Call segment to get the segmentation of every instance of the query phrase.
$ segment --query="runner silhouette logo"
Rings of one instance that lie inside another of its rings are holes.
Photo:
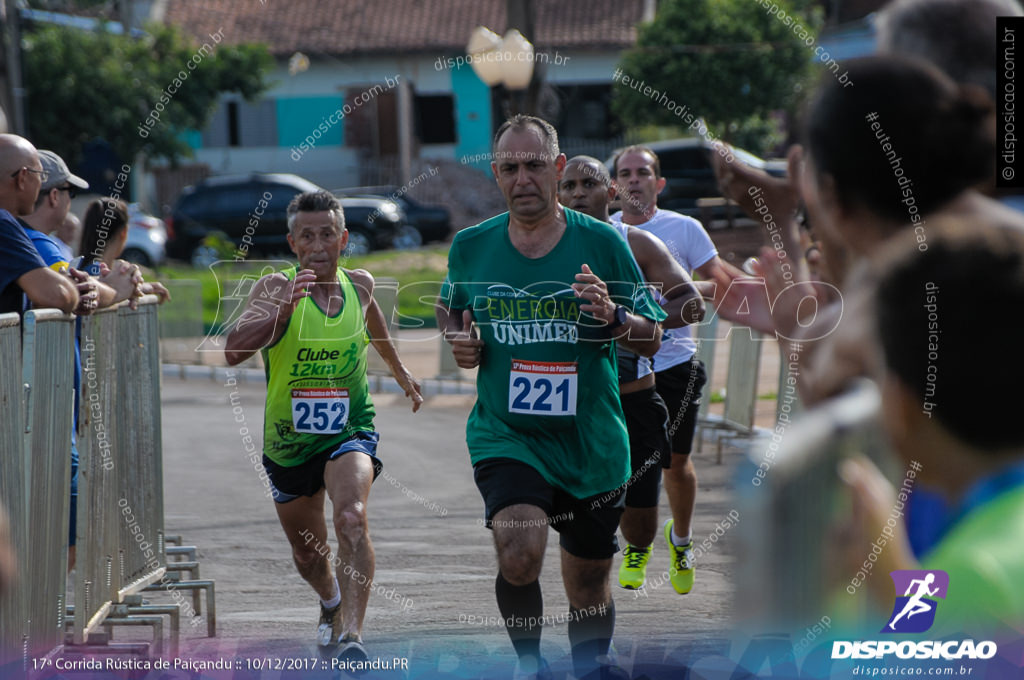
[[[943,570],[898,570],[890,573],[895,589],[896,595],[893,611],[888,622],[880,632],[887,633],[921,633],[930,629],[934,623],[935,615],[938,604],[937,598],[946,598],[950,576]]]

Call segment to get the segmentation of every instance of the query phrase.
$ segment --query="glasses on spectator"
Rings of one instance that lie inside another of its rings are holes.
[[[70,199],[74,199],[77,195],[77,191],[75,187],[69,185],[65,186],[54,187],[59,191],[66,191]]]
[[[48,179],[48,175],[45,170],[38,170],[24,166],[17,170],[12,173],[11,176],[13,178],[17,177],[19,173],[23,170],[27,170],[32,173],[38,174],[40,177],[40,181],[44,182]]]

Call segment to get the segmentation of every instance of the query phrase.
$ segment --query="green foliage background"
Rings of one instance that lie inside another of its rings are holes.
[[[138,39],[101,30],[94,32],[60,26],[36,25],[23,34],[24,83],[27,91],[26,114],[29,136],[37,147],[54,150],[73,166],[81,160],[82,144],[99,137],[107,141],[122,160],[131,163],[140,151],[152,158],[165,158],[175,162],[192,153],[183,136],[184,131],[202,129],[211,117],[220,94],[234,91],[250,101],[267,89],[266,76],[274,62],[265,46],[256,44],[216,45],[209,39],[211,50],[192,71],[186,65],[200,46],[175,27],[155,24],[146,27],[147,35]],[[138,129],[182,70],[188,76],[165,104],[158,123],[143,138]]]
[[[777,138],[778,128],[769,113],[793,108],[811,78],[814,53],[796,33],[777,16],[770,14],[757,0],[661,0],[655,21],[640,26],[636,48],[626,51],[619,66],[623,73],[663,93],[678,106],[685,105],[694,118],[703,118],[715,135],[759,154]],[[632,128],[647,125],[672,127],[683,134],[688,122],[658,103],[657,99],[618,82],[613,90],[613,110]],[[814,37],[821,22],[820,13],[806,1],[773,0],[778,7]]]

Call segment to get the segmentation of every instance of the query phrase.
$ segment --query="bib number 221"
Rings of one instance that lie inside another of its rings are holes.
[[[577,364],[573,362],[540,362],[513,360],[509,385],[509,412],[536,415],[566,416],[576,414],[577,387],[578,383]]]

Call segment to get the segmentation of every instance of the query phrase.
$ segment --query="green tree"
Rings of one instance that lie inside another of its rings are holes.
[[[98,138],[106,140],[121,159],[130,162],[139,153],[176,162],[192,153],[184,138],[185,131],[202,129],[208,121],[222,92],[237,92],[250,101],[267,89],[266,75],[274,62],[265,46],[254,44],[225,45],[208,38],[204,49],[173,26],[149,25],[145,37],[133,38],[101,30],[91,31],[48,25],[37,26],[23,36],[24,81],[27,92],[26,116],[31,140],[39,148],[52,149],[70,162],[79,162],[83,143]],[[187,68],[191,59],[194,69]]]
[[[654,21],[640,26],[637,45],[625,53],[619,67],[623,74],[658,91],[658,95],[646,94],[618,81],[613,91],[613,110],[631,128],[644,124],[688,128],[692,120],[703,119],[718,136],[761,152],[772,124],[768,115],[775,110],[790,108],[806,84],[814,54],[800,35],[816,35],[813,29],[821,20],[809,13],[807,1],[772,0],[791,19],[788,26],[786,20],[770,13],[756,0],[662,0]],[[675,110],[669,109],[666,99],[675,103]]]

